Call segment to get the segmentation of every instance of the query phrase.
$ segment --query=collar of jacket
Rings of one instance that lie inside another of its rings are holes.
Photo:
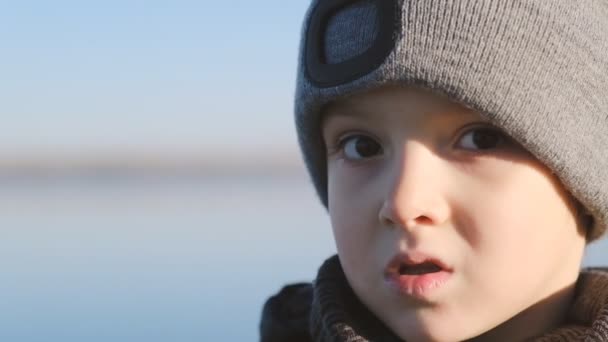
[[[325,261],[320,268],[316,279],[313,283],[312,304],[310,310],[310,334],[313,341],[333,342],[394,341],[401,341],[359,301],[348,284],[336,254]],[[582,270],[576,285],[575,296],[565,324],[557,329],[538,337],[533,341],[608,341],[608,268],[590,267]]]

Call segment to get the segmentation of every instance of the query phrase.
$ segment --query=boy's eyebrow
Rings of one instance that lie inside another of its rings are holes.
[[[333,107],[327,107],[331,110],[326,110],[323,116],[322,120],[323,122],[327,121],[332,118],[339,117],[370,118],[370,113],[364,110],[360,110],[354,106],[347,103],[344,103],[339,106]],[[466,111],[456,111],[455,114],[458,115],[451,118],[455,120],[469,119],[472,121],[478,121],[487,123],[491,123],[491,120],[483,115],[473,114],[476,112]],[[445,120],[449,120],[450,118],[442,117],[441,121]]]
[[[325,113],[323,117],[323,121],[327,120],[334,117],[354,117],[365,118],[369,117],[369,112],[365,111],[358,110],[355,106],[353,106],[347,103],[345,103],[338,106],[329,106]]]

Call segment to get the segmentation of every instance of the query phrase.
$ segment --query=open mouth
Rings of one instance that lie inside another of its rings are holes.
[[[405,252],[401,252],[397,254],[390,260],[385,269],[385,279],[390,288],[396,291],[399,296],[403,295],[421,300],[432,300],[435,293],[449,281],[453,275],[454,269],[443,261],[438,257],[420,251],[412,250]]]
[[[401,264],[398,270],[399,275],[418,275],[430,273],[434,273],[439,272],[443,270],[440,266],[432,262],[428,261],[418,264]]]
[[[440,259],[434,256],[421,252],[412,250],[405,253],[399,253],[394,256],[387,265],[385,269],[385,275],[394,277],[407,276],[413,276],[444,272],[452,273],[453,269],[449,267]]]

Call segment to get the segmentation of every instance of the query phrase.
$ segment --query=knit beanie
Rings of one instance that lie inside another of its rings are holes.
[[[587,240],[595,240],[607,229],[608,220],[608,0],[312,0],[302,28],[295,99],[295,119],[299,143],[309,173],[323,205],[328,208],[326,154],[320,126],[323,109],[330,102],[388,84],[419,87],[435,92],[478,112],[514,139],[551,170],[591,217]]]

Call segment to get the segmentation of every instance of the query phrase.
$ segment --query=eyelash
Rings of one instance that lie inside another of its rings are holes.
[[[486,131],[499,137],[498,145],[508,145],[512,142],[511,138],[504,133],[499,129],[486,124],[482,125],[478,125],[471,127],[470,126],[460,134],[457,140],[459,143],[463,137],[470,133],[477,131]],[[369,138],[377,143],[378,139],[371,137],[367,134],[361,133],[350,133],[345,135],[340,136],[334,144],[335,147],[329,149],[329,154],[340,153],[344,156],[344,150],[346,143],[350,141],[352,138],[361,137]],[[473,153],[482,154],[493,153],[491,152],[495,151],[501,147],[499,147],[486,149],[476,150],[464,149],[468,151],[473,151]],[[354,161],[363,161],[374,157],[364,157],[359,159],[355,159]],[[352,160],[352,158],[346,158],[344,159]],[[379,150],[382,150],[381,145]]]

